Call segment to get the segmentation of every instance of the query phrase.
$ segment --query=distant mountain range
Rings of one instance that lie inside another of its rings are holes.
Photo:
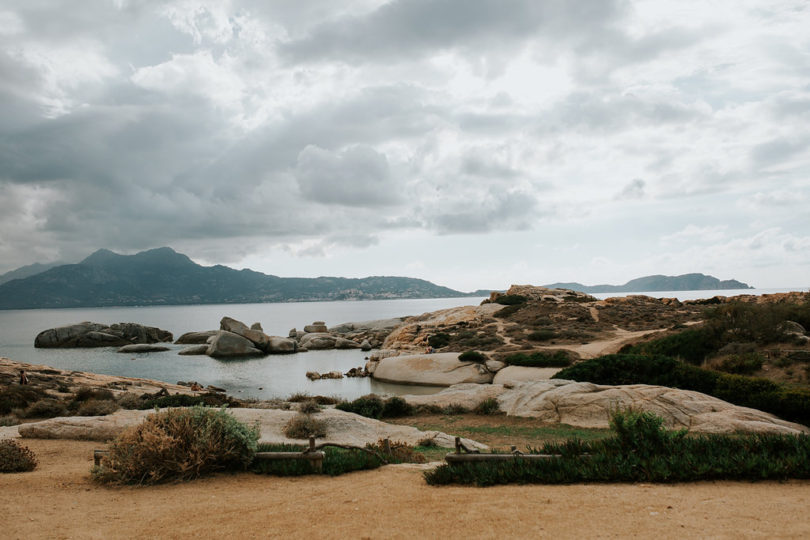
[[[676,276],[655,275],[642,277],[629,281],[623,285],[599,285],[589,286],[578,283],[556,283],[545,285],[545,287],[570,289],[587,293],[638,292],[673,291],[702,290],[753,289],[748,284],[733,280],[720,280],[714,277],[698,273],[693,273]]]
[[[285,278],[245,269],[237,270],[220,265],[205,267],[195,263],[185,255],[165,247],[126,256],[102,249],[77,264],[59,265],[41,272],[8,281],[0,286],[0,309],[59,308],[117,306],[314,301],[456,297],[481,295],[480,291],[465,293],[415,278],[374,276],[358,279],[335,277],[301,278]]]
[[[22,279],[41,273],[57,266],[66,264],[62,262],[57,262],[48,264],[36,263],[24,266],[0,275],[0,285],[9,281],[16,279]]]

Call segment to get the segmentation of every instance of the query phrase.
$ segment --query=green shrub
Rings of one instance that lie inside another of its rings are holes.
[[[507,356],[504,360],[505,364],[529,367],[566,367],[571,365],[571,360],[567,354],[563,351],[556,351],[552,352],[534,352],[530,354],[518,353]]]
[[[464,406],[460,404],[451,404],[446,406],[442,409],[442,413],[449,415],[456,415],[465,414],[470,412],[470,410]]]
[[[722,345],[717,333],[714,328],[700,327],[702,328],[689,329],[669,336],[638,344],[624,347],[620,352],[630,354],[640,354],[650,356],[668,356],[680,359],[691,364],[700,365],[709,356],[716,352]]]
[[[226,405],[234,405],[233,400],[225,395],[213,392],[197,395],[178,394],[155,397],[149,397],[143,400],[138,406],[139,409],[144,410],[158,408],[181,407],[206,406],[215,407]]]
[[[810,478],[810,438],[806,435],[782,435],[766,434],[686,436],[684,431],[671,432],[663,429],[663,420],[649,413],[619,412],[610,421],[616,435],[611,438],[587,442],[572,440],[561,443],[548,443],[530,453],[556,454],[561,457],[535,461],[514,460],[444,465],[424,474],[428,484],[474,484],[482,486],[512,483],[534,483],[563,484],[579,482],[675,482],[707,480],[753,480],[799,478]]]
[[[488,360],[487,356],[477,351],[472,350],[461,353],[459,356],[459,361],[465,362],[484,363]]]
[[[650,357],[635,355],[618,354],[609,355],[579,363],[555,374],[553,378],[589,382],[608,385],[649,384],[696,391],[710,395],[737,405],[758,409],[794,422],[810,425],[810,390],[789,388],[769,380],[715,372],[679,362],[672,358],[660,356]]]
[[[66,415],[67,410],[65,404],[61,401],[54,399],[46,398],[48,399],[42,399],[33,403],[26,408],[22,414],[23,418],[52,418]]]
[[[310,437],[325,437],[327,430],[326,423],[307,414],[298,414],[290,419],[283,429],[283,432],[286,437],[293,439],[307,439]]]
[[[104,416],[112,413],[119,409],[119,405],[113,400],[104,400],[90,399],[80,404],[76,412],[77,416]]]
[[[522,295],[513,295],[506,294],[498,296],[494,301],[499,304],[509,306],[514,305],[523,304],[527,302],[527,298]]]
[[[451,339],[450,334],[440,332],[432,335],[428,339],[428,343],[431,347],[435,349],[439,349],[446,346],[450,343]]]
[[[401,397],[392,397],[385,401],[381,414],[381,418],[392,418],[412,415],[414,408]]]
[[[298,409],[300,413],[307,414],[313,414],[317,413],[321,411],[321,407],[316,401],[312,400],[308,400],[300,402]]]
[[[480,415],[495,415],[501,413],[500,408],[497,399],[493,398],[487,398],[487,399],[478,404],[473,410],[473,413]]]
[[[109,389],[92,387],[81,387],[74,393],[74,400],[78,402],[83,402],[91,399],[98,400],[114,400],[114,394]]]
[[[717,365],[717,369],[721,371],[734,374],[749,375],[761,369],[765,359],[759,353],[747,353],[745,354],[738,354],[729,356],[725,358]]]
[[[94,478],[100,481],[130,484],[153,484],[177,479],[188,480],[217,471],[245,469],[252,461],[256,451],[259,434],[257,427],[249,427],[237,420],[223,409],[215,409],[198,406],[184,409],[171,409],[149,415],[144,422],[128,429],[112,442],[108,456],[102,460],[102,465],[91,470]]]
[[[291,395],[286,401],[294,403],[298,403],[306,401],[313,401],[320,405],[333,405],[342,402],[341,398],[317,395],[313,396],[304,392],[298,392]]]
[[[548,329],[539,329],[541,330],[534,331],[528,334],[527,338],[532,341],[539,341],[537,342],[547,341],[553,339],[557,337],[557,333],[555,331]]]
[[[38,387],[27,385],[13,385],[5,388],[0,394],[0,414],[8,414],[15,409],[24,409],[33,403],[48,397],[47,393],[42,389]]]
[[[34,453],[28,448],[21,445],[13,439],[4,439],[0,441],[0,473],[25,472],[34,470],[37,464],[37,459]]]
[[[346,402],[337,404],[336,408],[347,412],[351,412],[363,416],[377,419],[381,418],[384,407],[384,402],[380,397],[373,394],[370,394],[356,399],[350,402]]]
[[[507,318],[523,308],[526,304],[514,304],[516,305],[511,305],[499,310],[493,314],[493,317],[498,318]]]
[[[135,409],[140,409],[144,401],[141,397],[131,393],[124,393],[119,396],[117,401],[121,408],[130,410]]]
[[[384,463],[374,455],[361,451],[328,447],[324,449],[325,455],[321,474],[335,476],[359,470],[376,469]],[[316,474],[307,460],[256,460],[250,469],[259,474],[266,474],[280,476],[295,476]],[[267,445],[260,445],[259,451],[266,452],[293,452],[302,451],[304,447],[293,445],[281,445],[277,444]]]

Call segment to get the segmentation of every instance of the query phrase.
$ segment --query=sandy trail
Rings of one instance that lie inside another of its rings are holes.
[[[427,487],[418,469],[391,467],[333,478],[319,477],[281,478],[249,474],[221,475],[188,483],[144,488],[97,486],[90,481],[91,451],[98,443],[67,441],[23,440],[40,458],[40,467],[32,473],[0,475],[0,503],[3,509],[3,538],[178,538],[218,536],[240,538],[414,538],[425,537],[460,538],[600,537],[717,538],[764,537],[810,537],[810,521],[806,511],[810,498],[810,481],[750,483],[717,482],[675,485],[645,485],[508,486],[491,488]]]
[[[578,353],[582,359],[589,359],[608,354],[612,354],[618,352],[624,344],[634,341],[642,337],[652,334],[665,331],[666,329],[647,330],[637,331],[629,331],[616,327],[612,338],[604,340],[595,341],[584,344],[563,344],[537,347],[538,349],[555,350],[561,349],[568,350]]]

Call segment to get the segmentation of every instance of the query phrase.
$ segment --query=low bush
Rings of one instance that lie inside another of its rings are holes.
[[[694,365],[701,365],[706,358],[716,352],[723,344],[720,340],[718,333],[714,328],[702,327],[700,328],[688,329],[672,335],[646,342],[624,347],[620,352],[628,354],[639,354],[649,356],[667,356],[680,359]]]
[[[501,413],[498,401],[494,398],[487,398],[487,399],[478,404],[473,410],[473,413],[480,415],[495,415]]]
[[[325,447],[324,451],[325,455],[321,474],[336,476],[359,470],[368,470],[380,467],[383,463],[379,458],[371,454],[358,450]],[[278,476],[296,476],[312,474],[317,474],[307,460],[256,460],[250,469],[259,474],[266,474]],[[302,446],[281,444],[264,444],[259,447],[260,452],[296,452],[304,450]]]
[[[288,421],[283,430],[284,435],[291,439],[307,439],[310,437],[324,437],[327,431],[325,422],[315,418],[307,414],[299,413]]]
[[[13,439],[4,439],[0,441],[0,473],[26,472],[34,470],[37,464],[37,459],[34,453],[28,448],[21,445]]]
[[[527,302],[527,298],[522,295],[513,295],[506,294],[498,296],[494,301],[499,304],[509,306],[514,305],[523,304]]]
[[[448,345],[451,341],[451,337],[449,334],[440,332],[432,335],[428,337],[428,343],[431,347],[435,349],[439,349]]]
[[[320,405],[333,405],[342,402],[341,398],[317,395],[313,396],[304,392],[298,392],[291,395],[286,401],[294,403],[298,403],[306,401],[313,401]]]
[[[752,352],[751,353],[737,354],[729,356],[723,359],[717,364],[716,368],[721,371],[734,374],[749,375],[761,369],[765,359],[758,353]]]
[[[0,427],[4,427],[18,425],[20,424],[20,420],[14,415],[8,414],[10,415],[6,415],[0,416]]]
[[[469,413],[470,409],[460,404],[449,404],[442,409],[442,414],[453,415],[457,415]]]
[[[140,409],[143,402],[145,401],[141,397],[131,393],[125,393],[119,396],[118,401],[120,408],[127,409]]]
[[[0,414],[8,414],[15,409],[23,409],[35,402],[47,398],[47,393],[42,389],[38,387],[26,385],[12,385],[5,388],[0,394]]]
[[[381,418],[383,409],[385,405],[383,401],[380,397],[372,394],[361,397],[349,402],[337,403],[336,408],[347,412],[351,412],[363,416],[377,419]]]
[[[22,414],[23,418],[52,418],[65,415],[67,410],[65,403],[59,400],[47,398],[48,399],[42,399],[33,403],[26,408]]]
[[[226,395],[213,392],[198,395],[178,394],[155,397],[148,397],[140,402],[138,408],[142,410],[158,408],[203,406],[216,407],[224,405],[234,405],[233,400]]]
[[[547,341],[553,339],[557,337],[557,333],[555,331],[548,329],[539,329],[541,330],[534,331],[528,334],[527,338],[532,341],[539,341],[537,342]]]
[[[458,360],[464,362],[485,363],[488,359],[488,357],[482,353],[474,350],[470,350],[462,353],[459,355]]]
[[[515,304],[503,308],[494,313],[492,317],[499,318],[507,318],[519,311],[526,305],[524,304]]]
[[[241,423],[223,409],[215,409],[197,406],[183,409],[173,409],[149,415],[144,422],[128,429],[112,442],[108,456],[102,460],[101,466],[92,469],[93,476],[97,481],[131,484],[152,484],[173,480],[188,480],[217,471],[245,469],[252,461],[256,451],[259,434],[258,429]]]
[[[579,363],[555,374],[553,378],[589,382],[608,385],[649,384],[698,391],[741,406],[753,408],[768,412],[789,421],[810,425],[810,390],[790,388],[768,380],[715,372],[680,362],[673,358],[662,356],[649,357],[637,355],[618,354],[609,355]]]
[[[381,418],[394,418],[398,417],[409,416],[413,414],[414,408],[401,397],[391,397],[385,401],[381,413]]]
[[[565,367],[570,366],[572,362],[568,355],[563,351],[556,351],[552,352],[534,352],[530,354],[518,353],[510,355],[504,358],[504,362],[510,365],[530,367]]]
[[[76,412],[77,416],[103,416],[111,414],[119,409],[119,404],[112,400],[104,400],[90,399],[81,403]]]
[[[316,401],[312,400],[300,401],[298,408],[298,411],[304,414],[313,414],[317,413],[321,411],[321,407]]]
[[[80,402],[91,400],[113,400],[114,396],[113,392],[106,388],[88,387],[81,387],[74,393],[74,400]]]
[[[581,482],[677,482],[707,480],[756,480],[798,478],[810,478],[810,438],[806,435],[781,435],[767,434],[686,436],[684,431],[671,432],[664,429],[662,419],[652,414],[631,411],[615,413],[610,424],[616,434],[611,438],[587,442],[574,439],[561,443],[548,443],[530,453],[556,454],[561,457],[535,461],[515,460],[444,465],[425,473],[426,482],[433,485],[450,484],[475,484],[481,486],[512,483],[532,483],[563,484]]]

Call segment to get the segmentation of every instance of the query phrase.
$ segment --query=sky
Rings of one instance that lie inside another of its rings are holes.
[[[619,284],[643,275],[701,272],[762,287],[810,287],[810,4],[804,0],[643,0],[298,0],[1,0],[0,5],[0,273],[34,262],[76,262],[102,247],[124,254],[168,245],[203,265],[220,264],[283,276],[405,275],[462,290],[569,281]]]

